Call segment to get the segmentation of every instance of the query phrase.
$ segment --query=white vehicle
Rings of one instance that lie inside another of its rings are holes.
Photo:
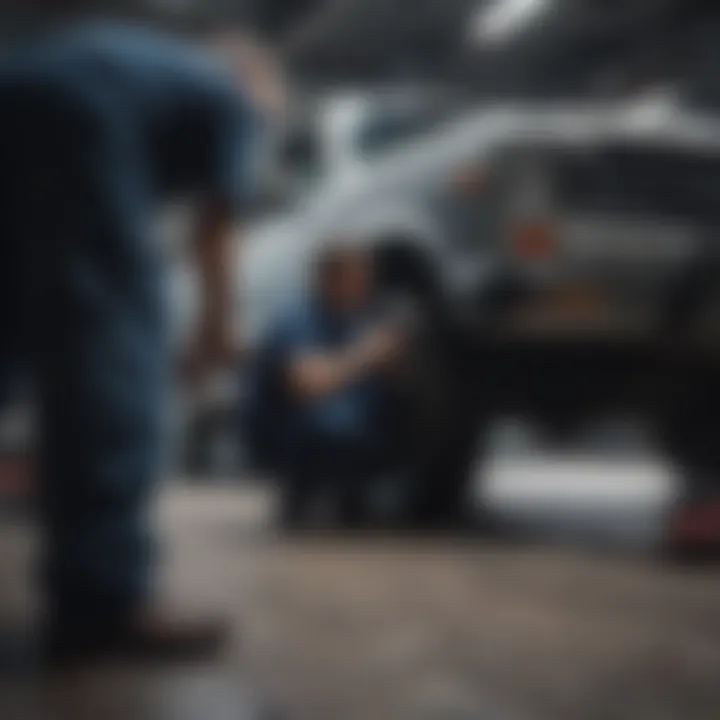
[[[679,116],[664,96],[620,105],[513,106],[477,110],[444,122],[444,111],[407,102],[398,104],[348,97],[326,107],[322,122],[299,143],[300,192],[295,192],[285,209],[247,233],[241,265],[242,312],[248,320],[247,331],[255,338],[288,296],[302,286],[318,244],[330,236],[362,236],[381,252],[417,275],[430,270],[446,296],[462,304],[466,293],[475,293],[486,275],[494,275],[498,260],[497,234],[502,224],[547,211],[547,157],[565,154],[581,155],[598,143],[664,144],[699,147],[699,155],[714,139],[712,126],[699,119]],[[574,227],[577,246],[584,242],[589,253],[608,252],[609,243],[592,240],[603,228],[586,217],[566,218]],[[614,248],[637,256],[640,244],[623,242],[622,236],[640,237],[642,227],[615,219]],[[688,254],[690,247],[671,235],[678,229],[658,221],[650,234],[662,233],[666,253]],[[510,174],[516,182],[508,186]]]
[[[288,294],[301,286],[319,244],[329,236],[350,234],[366,238],[377,250],[381,280],[389,290],[409,293],[420,302],[432,324],[450,326],[453,342],[434,342],[447,356],[443,379],[448,385],[450,415],[442,421],[435,405],[437,467],[446,509],[461,506],[481,435],[494,417],[509,413],[528,418],[558,441],[609,412],[644,418],[669,456],[683,467],[704,468],[700,476],[718,477],[720,462],[713,433],[720,401],[717,373],[720,319],[720,250],[715,240],[720,193],[720,126],[714,120],[684,112],[666,95],[610,105],[518,105],[480,109],[398,139],[375,157],[361,150],[337,172],[321,177],[287,214],[251,235],[243,262],[245,306],[257,334]]]

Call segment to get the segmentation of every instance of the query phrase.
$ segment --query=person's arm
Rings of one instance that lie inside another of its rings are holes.
[[[355,344],[343,350],[332,352],[316,352],[300,353],[289,362],[287,369],[287,380],[291,393],[301,401],[309,401],[320,398],[342,389],[362,378],[371,372],[395,359],[400,349],[400,341],[397,334],[382,328],[371,333]]]
[[[290,364],[287,375],[290,391],[298,400],[307,401],[316,399],[326,396],[351,384],[364,374],[367,369],[359,354],[353,348],[350,352],[332,354],[324,353],[314,353],[301,356],[293,360]]]
[[[199,208],[192,242],[198,273],[200,309],[194,355],[191,359],[191,373],[195,376],[202,375],[209,367],[217,367],[233,363],[240,352],[235,347],[235,324],[233,297],[235,293],[237,244],[240,233],[234,215],[221,206],[213,203],[204,203]]]
[[[233,298],[237,290],[235,284],[241,249],[237,247],[241,233],[237,219],[251,201],[264,169],[258,163],[258,152],[262,150],[265,127],[269,119],[279,116],[283,112],[285,89],[281,71],[270,51],[248,37],[236,36],[216,39],[215,47],[228,73],[202,92],[208,131],[203,142],[205,161],[199,184],[203,199],[200,205],[194,240],[201,292],[201,310],[195,354],[196,373],[201,375],[214,367],[241,359],[242,349],[233,349],[239,318],[234,316]]]
[[[252,150],[258,138],[259,130],[252,109],[238,92],[221,86],[206,107],[209,130],[204,145],[206,164],[199,178],[200,193],[192,241],[198,280],[200,307],[195,343],[189,363],[190,377],[197,380],[213,369],[232,363],[240,357],[240,350],[234,347],[237,334],[234,300],[237,290],[235,286],[238,276],[242,213],[252,193],[253,171]]]

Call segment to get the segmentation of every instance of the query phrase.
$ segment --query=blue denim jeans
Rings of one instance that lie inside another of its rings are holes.
[[[158,471],[161,435],[161,413],[167,364],[160,298],[159,262],[142,229],[146,225],[143,205],[134,203],[133,179],[121,173],[122,164],[107,162],[108,173],[93,163],[106,163],[100,143],[75,163],[88,162],[88,170],[60,195],[50,196],[31,184],[23,194],[21,234],[0,236],[0,264],[21,279],[11,293],[0,293],[0,403],[18,365],[34,379],[39,407],[39,444],[41,507],[45,543],[44,578],[50,620],[67,629],[108,620],[129,613],[144,602],[149,591],[151,546],[147,514],[149,494]],[[49,175],[75,165],[61,157],[44,171],[51,191],[63,187],[63,178]],[[108,137],[109,152],[124,153],[121,139]],[[21,256],[10,245],[20,244],[29,250]],[[41,167],[31,156],[26,159],[30,167]],[[75,143],[67,151],[80,152]]]

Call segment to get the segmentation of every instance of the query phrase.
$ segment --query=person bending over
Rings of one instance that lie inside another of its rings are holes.
[[[262,113],[243,77],[195,46],[138,28],[113,23],[49,16],[38,31],[3,58],[0,68],[0,96],[4,107],[0,140],[4,185],[0,240],[0,397],[17,367],[31,368],[37,381],[41,430],[40,482],[45,549],[46,648],[50,659],[58,663],[116,654],[169,658],[204,654],[219,649],[223,629],[214,622],[177,622],[154,603],[149,499],[159,468],[164,387],[170,372],[161,299],[161,267],[151,238],[155,211],[166,199],[191,198],[197,207],[196,244],[203,303],[191,365],[196,375],[233,358],[230,309],[233,247],[239,217],[254,174],[252,157]]]

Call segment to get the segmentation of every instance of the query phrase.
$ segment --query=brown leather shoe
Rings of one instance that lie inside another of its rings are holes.
[[[124,662],[175,663],[210,661],[219,658],[230,636],[228,625],[222,620],[215,618],[184,618],[159,610],[148,610],[131,617],[70,630],[59,626],[49,633],[47,648],[47,663],[53,668],[69,666],[86,663]]]

